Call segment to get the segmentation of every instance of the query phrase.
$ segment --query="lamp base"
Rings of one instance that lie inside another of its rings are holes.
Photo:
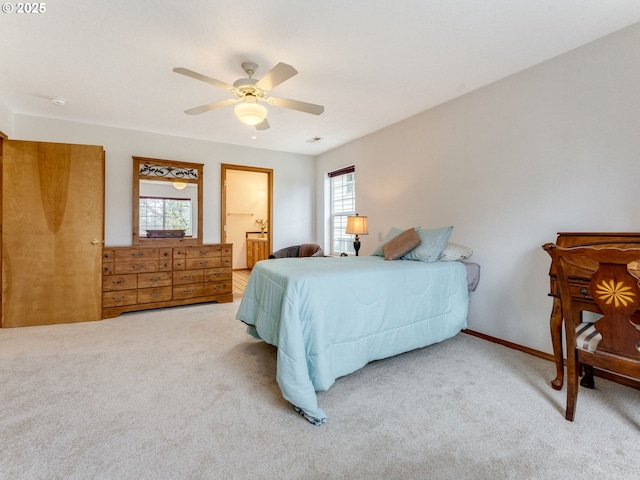
[[[361,243],[358,238],[358,236],[356,236],[356,239],[353,244],[356,256],[359,256],[359,251],[361,244]]]

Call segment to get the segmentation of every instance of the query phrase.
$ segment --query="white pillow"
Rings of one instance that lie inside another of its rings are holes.
[[[439,261],[458,261],[467,259],[473,254],[473,250],[469,247],[468,247],[454,243],[448,242],[445,247],[440,256]]]

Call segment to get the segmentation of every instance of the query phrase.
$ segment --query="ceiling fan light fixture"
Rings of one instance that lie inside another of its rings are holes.
[[[236,117],[243,123],[249,125],[256,125],[262,122],[266,117],[267,113],[267,109],[263,106],[255,102],[255,101],[245,101],[237,105],[234,110]]]

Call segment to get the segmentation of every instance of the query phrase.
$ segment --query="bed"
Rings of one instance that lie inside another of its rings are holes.
[[[236,317],[247,325],[247,331],[255,337],[277,347],[277,382],[285,399],[312,424],[319,425],[327,420],[326,413],[318,406],[316,391],[328,390],[336,379],[360,369],[368,363],[439,342],[454,336],[466,327],[469,290],[477,280],[476,264],[465,264],[457,261],[428,263],[408,260],[386,261],[380,256],[349,257],[289,258],[260,261],[253,268]]]

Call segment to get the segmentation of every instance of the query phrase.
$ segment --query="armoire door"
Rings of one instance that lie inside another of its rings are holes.
[[[101,320],[101,272],[104,229],[104,152],[102,147],[95,146],[3,140],[2,156],[2,327],[11,327]]]

